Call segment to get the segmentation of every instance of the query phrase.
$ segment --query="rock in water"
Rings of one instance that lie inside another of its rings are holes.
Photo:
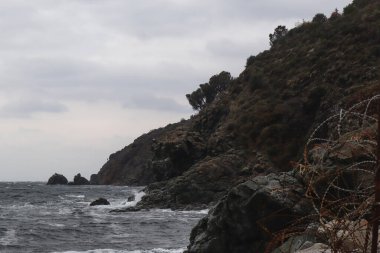
[[[103,198],[98,198],[98,199],[90,203],[90,206],[105,205],[110,205],[110,204],[107,199]]]
[[[54,175],[50,177],[47,183],[47,185],[67,185],[68,183],[68,181],[66,177],[60,174],[55,173]]]
[[[86,178],[82,177],[80,173],[78,173],[74,178],[73,185],[89,185],[90,183]]]

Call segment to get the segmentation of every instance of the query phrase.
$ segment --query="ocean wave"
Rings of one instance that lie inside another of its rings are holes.
[[[74,251],[54,252],[51,253],[181,253],[185,250],[184,248],[176,249],[168,249],[156,248],[158,249],[144,250],[134,250],[130,251],[126,250],[122,250],[104,249],[98,249],[86,251]]]
[[[129,202],[124,202],[124,206],[126,206],[130,207],[135,206],[140,200],[141,202],[141,200],[145,194],[145,192],[141,191],[135,191],[137,190],[133,191],[134,196],[134,200]]]
[[[4,236],[0,237],[0,245],[5,246],[15,245],[18,241],[16,233],[16,230],[12,229],[10,229],[6,231]]]
[[[108,209],[123,208],[136,206],[136,205],[142,198],[145,194],[145,192],[136,190],[135,189],[132,193],[134,197],[134,200],[132,201],[128,201],[125,199],[109,199],[109,200],[111,204],[109,205],[103,205],[95,206],[95,208],[100,209]]]
[[[52,227],[65,227],[65,225],[64,224],[56,223],[48,223],[46,224]]]
[[[64,196],[67,196],[65,197],[74,198],[85,198],[85,195],[80,195],[68,194]]]

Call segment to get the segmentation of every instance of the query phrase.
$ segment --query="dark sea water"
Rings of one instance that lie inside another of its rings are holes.
[[[109,213],[112,209],[125,207],[133,205],[142,197],[143,193],[139,192],[142,188],[110,186],[48,186],[43,183],[0,183],[0,252],[91,252],[96,253],[100,252],[107,253],[178,253],[183,251],[188,243],[189,235],[192,227],[205,215],[207,211],[183,211],[155,210],[125,213]],[[111,206],[102,206],[90,207],[88,203],[100,197],[104,197],[111,202]],[[127,198],[132,195],[136,195],[136,201],[127,203]]]

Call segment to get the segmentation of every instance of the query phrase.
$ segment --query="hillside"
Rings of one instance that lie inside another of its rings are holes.
[[[336,113],[342,107],[347,107],[380,91],[379,83],[380,51],[380,1],[358,0],[346,8],[343,14],[334,13],[327,19],[314,18],[312,22],[305,22],[276,39],[270,49],[248,59],[246,69],[236,78],[211,102],[188,120],[152,132],[139,138],[132,144],[111,156],[99,173],[100,181],[107,184],[128,184],[139,185],[150,184],[146,190],[147,194],[139,206],[171,208],[201,207],[215,202],[233,186],[259,175],[265,175],[271,172],[290,171],[292,162],[300,160],[307,137],[315,126],[329,115]]]
[[[375,116],[376,111],[372,109],[370,100],[356,108],[362,111],[352,112],[354,117],[342,116],[345,108],[349,108],[364,100],[380,93],[380,2],[376,0],[354,0],[342,13],[334,12],[327,18],[321,14],[289,31],[279,26],[271,36],[271,49],[248,58],[245,70],[236,78],[223,85],[218,94],[208,99],[192,100],[192,106],[199,110],[189,119],[151,132],[139,138],[132,144],[112,155],[99,173],[101,183],[118,184],[148,185],[145,190],[147,194],[134,210],[142,208],[168,208],[179,209],[212,207],[208,215],[192,231],[188,252],[265,252],[296,252],[303,244],[311,243],[313,247],[328,247],[312,252],[325,252],[324,249],[363,248],[363,242],[335,237],[337,231],[347,231],[349,225],[352,234],[362,233],[368,221],[372,192],[372,167],[367,166],[368,161],[373,164],[374,131],[376,123],[370,116]],[[196,90],[196,96],[204,88],[209,88],[222,72]],[[314,146],[308,140],[318,126],[318,143]],[[362,204],[351,209],[346,205],[348,197]],[[336,115],[337,122],[324,121],[332,115]],[[321,201],[317,196],[329,196]],[[297,250],[290,240],[296,240]],[[341,173],[348,166],[351,171]],[[304,158],[311,161],[299,163]],[[349,165],[356,162],[355,168]],[[342,128],[343,118],[346,126]],[[329,184],[334,186],[331,192]],[[325,205],[330,200],[332,205]]]

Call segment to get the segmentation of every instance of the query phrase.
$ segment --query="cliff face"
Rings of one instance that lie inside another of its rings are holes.
[[[98,173],[98,179],[100,184],[130,185],[145,185],[157,181],[156,176],[151,169],[153,153],[152,147],[154,140],[166,132],[173,130],[178,124],[173,124],[159,129],[153,130],[148,133],[141,136],[132,143],[121,150],[110,155],[108,161],[103,166]]]
[[[296,159],[301,156],[292,156],[286,148],[298,143],[298,147],[305,148],[305,159],[293,172],[277,173],[252,178],[233,188],[211,209],[209,213],[192,231],[187,252],[272,252],[369,252],[369,243],[365,236],[372,216],[371,212],[375,189],[373,183],[376,166],[376,134],[378,113],[376,106],[380,99],[380,82],[379,78],[380,56],[380,1],[355,1],[345,9],[343,16],[334,16],[324,23],[306,23],[292,30],[268,51],[258,55],[242,74],[239,79],[248,80],[261,68],[261,78],[273,84],[279,81],[283,85],[276,85],[268,95],[268,102],[264,104],[260,120],[251,124],[254,129],[256,124],[266,123],[253,134],[253,140],[247,143],[266,154],[277,170],[283,169],[281,161]],[[264,121],[265,112],[271,114],[283,111],[272,121]],[[310,136],[312,141],[305,143],[305,136]],[[256,97],[256,101],[263,101],[264,97]],[[270,151],[277,148],[281,154]],[[257,96],[258,90],[254,89],[253,96]],[[271,111],[268,105],[274,101]],[[256,102],[254,110],[261,105]],[[273,130],[265,134],[267,128]],[[252,114],[253,118],[259,116]]]
[[[343,15],[336,14],[329,19],[303,23],[275,41],[270,49],[248,59],[246,68],[214,101],[188,120],[153,131],[137,139],[130,145],[112,155],[99,173],[100,182],[106,184],[118,184],[141,185],[154,183],[147,187],[147,195],[140,204],[141,207],[159,207],[182,208],[207,205],[216,201],[233,186],[247,179],[277,171],[285,171],[291,169],[291,161],[297,161],[300,157],[307,137],[313,127],[341,107],[347,107],[360,100],[369,97],[379,91],[380,43],[380,16],[379,1],[360,0],[347,7]]]

